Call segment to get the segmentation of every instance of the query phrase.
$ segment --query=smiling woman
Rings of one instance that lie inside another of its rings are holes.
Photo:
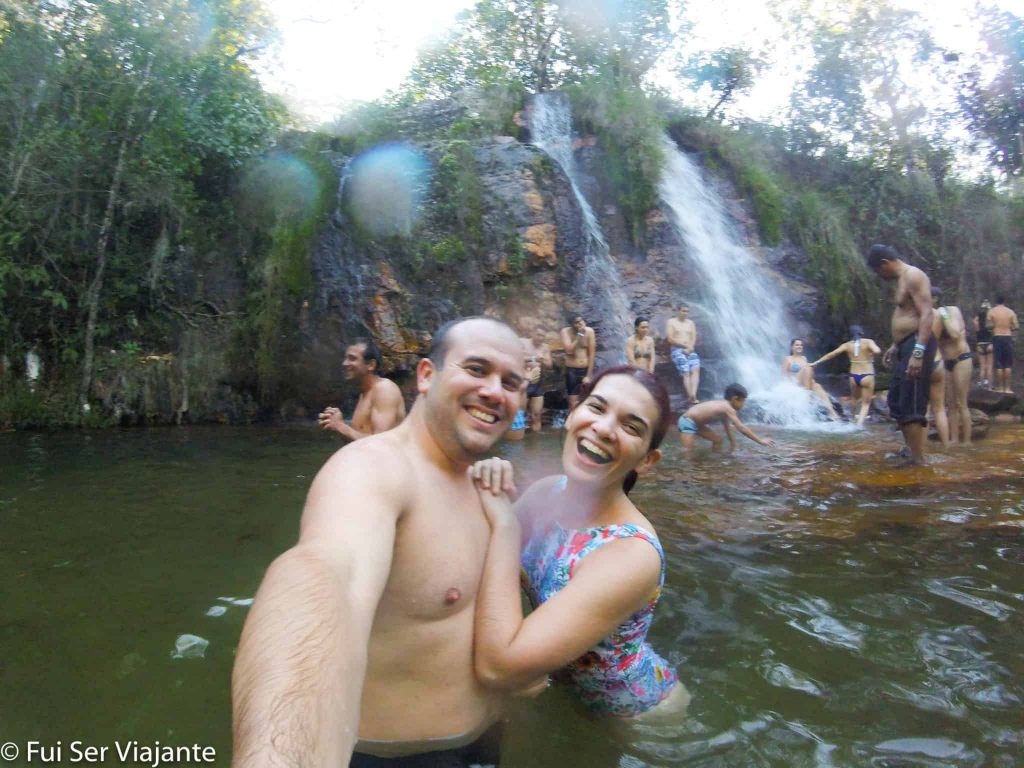
[[[659,447],[670,418],[668,395],[659,381],[648,372],[622,366],[599,371],[568,418],[562,460],[565,475],[546,478],[532,486],[513,508],[504,492],[512,488],[510,463],[497,459],[477,463],[472,470],[492,531],[476,614],[475,664],[478,677],[487,685],[500,688],[520,688],[551,672],[566,683],[587,709],[596,714],[621,718],[672,718],[681,716],[690,698],[673,669],[646,641],[665,576],[665,554],[650,522],[625,495],[638,475],[651,469],[661,458]],[[529,581],[527,588],[534,611],[524,619],[519,598],[519,562]]]

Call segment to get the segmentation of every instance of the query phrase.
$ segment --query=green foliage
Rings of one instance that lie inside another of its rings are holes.
[[[620,87],[605,78],[592,78],[568,90],[578,116],[577,123],[582,131],[591,131],[597,135],[606,154],[606,172],[630,231],[634,243],[639,244],[647,213],[658,205],[658,186],[663,158],[661,147],[663,124],[651,100],[641,90]]]
[[[757,76],[765,66],[765,62],[746,48],[732,47],[710,52],[703,52],[690,58],[681,73],[694,81],[697,86],[708,85],[712,91],[714,102],[706,114],[706,118],[710,119],[723,107],[738,95],[747,91],[753,86]]]
[[[1024,171],[1024,19],[1010,12],[991,8],[981,13],[989,56],[984,69],[976,63],[961,75],[960,103],[972,131],[989,145],[989,158],[993,165],[1008,176],[1020,176]]]
[[[269,15],[260,0],[212,0],[202,5],[183,0],[125,0],[113,3],[34,3],[34,13],[21,13],[7,3],[0,11],[0,198],[0,352],[13,353],[35,340],[66,365],[90,364],[94,340],[116,345],[125,340],[147,346],[166,344],[165,303],[189,304],[193,297],[174,297],[169,276],[185,243],[211,242],[226,231],[233,217],[229,193],[233,173],[250,157],[265,150],[284,118],[282,106],[264,93],[249,65],[250,58],[270,37]],[[139,329],[118,321],[135,317]]]
[[[458,233],[459,249],[444,247],[441,251],[449,258],[469,253],[479,256],[484,243],[484,220],[483,191],[476,162],[471,145],[467,141],[457,140],[449,143],[447,153],[438,161],[432,182],[432,197],[435,201],[433,218],[440,227],[454,227]]]
[[[250,275],[250,291],[243,337],[252,340],[258,389],[262,400],[268,403],[279,389],[283,373],[281,360],[286,351],[283,331],[297,312],[297,307],[313,288],[308,258],[316,234],[335,202],[336,172],[328,160],[316,150],[318,141],[314,138],[309,149],[298,149],[285,155],[272,156],[256,164],[245,179],[249,193],[240,204],[248,222],[246,229],[260,256]]]
[[[888,0],[860,3],[834,3],[810,18],[809,43],[814,53],[814,61],[801,88],[794,92],[792,102],[794,121],[805,126],[824,126],[824,132],[833,142],[851,145],[859,154],[874,157],[879,164],[895,168],[910,168],[915,162],[915,137],[920,135],[928,116],[936,123],[942,120],[942,114],[929,114],[928,100],[908,70],[930,65],[937,67],[938,51],[920,14],[896,6]]]
[[[805,276],[811,283],[820,287],[824,293],[829,318],[855,318],[865,305],[867,297],[874,293],[864,262],[851,236],[844,212],[829,202],[823,193],[809,190],[798,195],[794,200],[788,224],[790,235],[803,249],[807,258],[804,264]],[[835,330],[840,335],[845,332],[846,323],[841,320]]]
[[[100,428],[114,425],[113,419],[96,409],[84,412],[79,408],[73,386],[61,385],[52,389],[39,388],[34,389],[24,382],[19,381],[0,386],[0,430],[16,430],[78,428]]]

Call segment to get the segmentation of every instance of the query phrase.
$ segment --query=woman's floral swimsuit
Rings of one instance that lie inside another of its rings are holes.
[[[650,709],[666,698],[678,682],[677,672],[645,642],[665,577],[665,558],[659,540],[648,531],[631,524],[565,530],[556,522],[532,536],[523,552],[521,561],[526,578],[526,588],[534,609],[566,586],[580,560],[600,546],[617,539],[639,538],[648,542],[657,550],[661,560],[661,574],[658,585],[647,604],[614,630],[612,634],[558,673],[558,677],[572,685],[585,705],[595,713],[620,717],[636,716]]]

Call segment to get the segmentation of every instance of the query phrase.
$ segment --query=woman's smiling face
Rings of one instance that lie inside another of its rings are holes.
[[[562,456],[564,472],[573,480],[597,481],[603,484],[620,482],[629,471],[636,469],[654,452],[650,451],[651,438],[659,417],[657,403],[645,387],[629,375],[613,374],[601,378],[588,397],[571,412],[566,424],[567,437]]]

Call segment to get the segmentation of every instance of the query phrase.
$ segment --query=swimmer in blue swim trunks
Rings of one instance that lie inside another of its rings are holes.
[[[810,368],[844,353],[848,356],[850,363],[849,379],[851,394],[854,403],[859,401],[861,405],[856,421],[857,425],[862,425],[868,413],[875,389],[875,378],[874,357],[883,353],[872,339],[864,337],[863,328],[859,325],[850,325],[851,339],[813,362],[809,363]]]
[[[681,377],[684,395],[689,402],[695,403],[700,402],[697,398],[700,376],[700,359],[695,350],[697,331],[694,323],[689,317],[689,307],[685,304],[680,304],[676,317],[668,319],[667,334],[671,350],[671,359]]]
[[[742,434],[757,443],[769,447],[775,447],[774,441],[760,437],[748,428],[738,417],[738,413],[744,406],[748,393],[742,385],[734,383],[725,388],[725,399],[709,401],[692,406],[679,418],[677,424],[680,431],[680,437],[687,459],[692,456],[696,435],[712,442],[712,450],[717,452],[720,448],[723,438],[708,426],[715,421],[721,421],[725,434],[729,441],[729,453],[735,449],[735,441],[731,429],[733,427]]]

